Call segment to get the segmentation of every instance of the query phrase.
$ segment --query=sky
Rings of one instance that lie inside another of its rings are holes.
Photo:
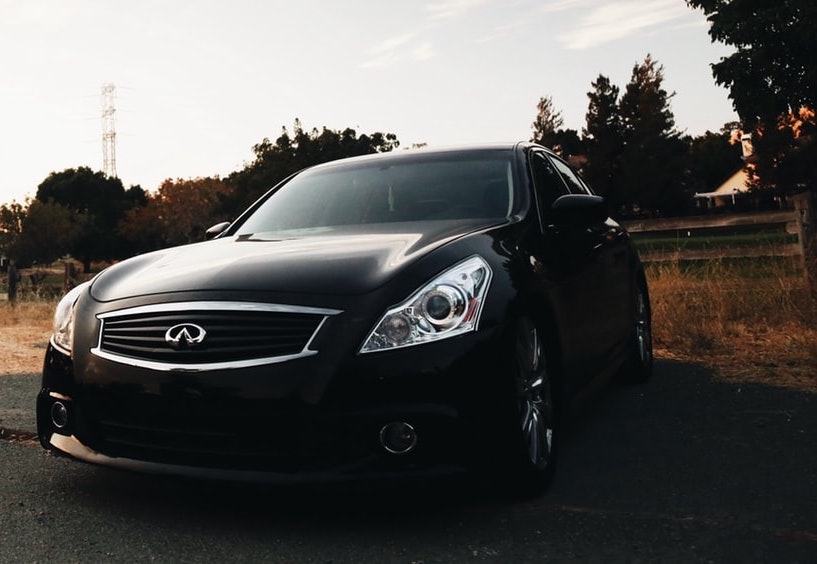
[[[710,40],[704,15],[677,0],[301,0],[0,0],[0,204],[25,200],[50,173],[83,166],[103,171],[103,86],[113,84],[116,171],[126,188],[136,185],[153,192],[167,179],[226,176],[253,160],[252,146],[267,138],[273,141],[298,118],[305,128],[395,133],[402,146],[529,140],[539,98],[549,96],[567,128],[582,130],[592,81],[604,74],[623,91],[634,69],[649,54],[664,67],[664,89],[675,94],[670,103],[678,131],[697,136],[737,119],[725,88],[716,85],[709,66],[732,51]]]

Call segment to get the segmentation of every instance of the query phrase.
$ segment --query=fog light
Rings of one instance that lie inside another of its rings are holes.
[[[51,409],[51,419],[55,428],[60,429],[65,428],[68,422],[68,410],[65,404],[59,401],[53,403]]]
[[[414,450],[417,443],[417,435],[414,429],[410,424],[403,422],[394,422],[383,426],[380,432],[380,438],[381,444],[386,451],[393,454],[406,454]]]

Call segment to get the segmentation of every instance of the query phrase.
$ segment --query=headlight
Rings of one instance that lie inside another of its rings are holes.
[[[80,294],[88,284],[87,282],[79,285],[72,289],[61,299],[56,308],[53,321],[53,333],[51,339],[52,344],[63,353],[70,356],[72,351],[73,339],[74,315],[74,307]]]
[[[481,257],[474,256],[449,269],[427,284],[405,301],[389,309],[376,325],[359,351],[365,353],[410,346],[431,342],[462,334],[476,329],[491,277],[491,269]]]

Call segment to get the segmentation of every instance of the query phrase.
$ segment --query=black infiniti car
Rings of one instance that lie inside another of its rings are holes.
[[[84,461],[133,470],[238,480],[294,482],[443,473],[464,470],[483,472],[519,493],[540,493],[550,481],[560,436],[560,415],[582,389],[611,376],[643,381],[652,371],[650,308],[644,272],[627,232],[608,216],[606,205],[563,160],[540,146],[524,143],[441,150],[404,151],[335,161],[301,171],[277,185],[234,222],[214,227],[211,241],[140,255],[112,266],[65,296],[57,308],[36,410],[42,446]]]

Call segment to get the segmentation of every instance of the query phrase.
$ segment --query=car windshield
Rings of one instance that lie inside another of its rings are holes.
[[[449,219],[504,218],[510,215],[513,204],[513,170],[510,152],[491,152],[466,155],[438,155],[433,158],[402,158],[387,160],[373,159],[308,170],[296,176],[270,197],[239,227],[238,234],[289,231],[366,224]]]

